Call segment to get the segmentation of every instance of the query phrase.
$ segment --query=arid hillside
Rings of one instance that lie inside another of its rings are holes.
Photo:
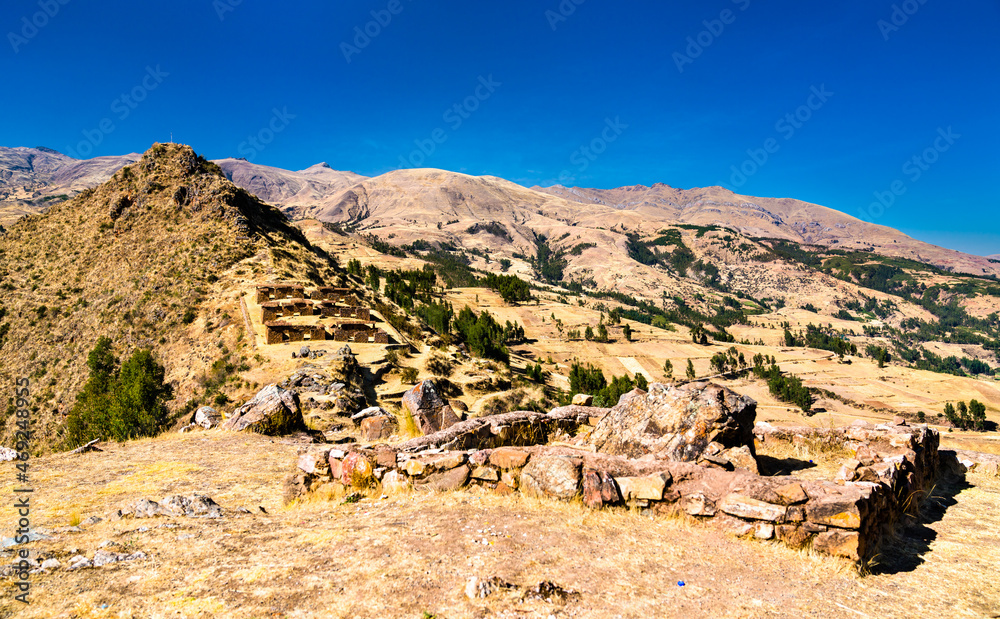
[[[125,165],[135,162],[141,156],[135,153],[122,156],[100,157],[87,160],[77,160],[47,148],[10,148],[0,147],[0,224],[8,225],[25,214],[33,214],[41,211],[51,204],[70,198],[84,190],[104,182],[115,172]]]
[[[254,362],[245,346],[237,282],[282,277],[321,281],[334,274],[333,265],[276,209],[266,205],[225,179],[220,169],[185,146],[156,144],[137,162],[120,170],[106,183],[12,224],[0,238],[0,381],[11,385],[16,377],[31,377],[38,448],[45,450],[57,445],[64,420],[87,374],[86,356],[100,335],[111,337],[118,357],[128,356],[137,348],[151,348],[165,366],[176,397],[170,408],[181,411],[188,400],[209,391],[236,396],[242,384],[233,372]],[[3,420],[5,443],[14,421],[9,408]]]

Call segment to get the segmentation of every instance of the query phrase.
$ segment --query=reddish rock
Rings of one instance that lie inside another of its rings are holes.
[[[817,534],[813,542],[813,549],[832,555],[843,557],[856,561],[861,560],[863,552],[860,535],[855,531],[847,531],[833,530]]]
[[[397,460],[398,452],[392,447],[385,445],[379,445],[375,447],[376,455],[376,465],[381,467],[390,468],[395,468],[397,465]]]
[[[808,520],[814,523],[833,526],[848,529],[858,529],[861,524],[862,514],[861,509],[861,498],[859,494],[845,494],[839,495],[829,495],[815,498],[806,503],[806,511]]]
[[[804,502],[808,499],[808,497],[801,485],[793,482],[779,487],[774,491],[785,505],[792,505]]]
[[[606,472],[601,472],[601,497],[604,504],[614,504],[622,501],[620,490],[614,478]]]
[[[344,485],[360,487],[367,485],[372,479],[373,471],[373,467],[371,463],[363,454],[356,452],[352,452],[342,461],[340,480]]]
[[[496,469],[486,466],[479,466],[472,471],[471,476],[475,479],[491,482],[498,482],[500,478]]]
[[[398,429],[398,423],[394,417],[384,416],[373,416],[362,419],[360,427],[362,437],[364,441],[372,442],[387,439],[393,435]]]
[[[432,474],[422,480],[415,482],[414,488],[424,490],[431,490],[443,492],[456,490],[465,485],[469,478],[470,474],[470,470],[468,466],[464,464],[456,468]]]
[[[603,505],[602,488],[603,486],[600,474],[595,471],[590,470],[585,473],[583,477],[583,501],[586,506],[593,509],[599,508]]]
[[[514,469],[524,467],[529,458],[529,454],[523,451],[517,449],[501,447],[492,451],[489,457],[490,463],[503,469]]]

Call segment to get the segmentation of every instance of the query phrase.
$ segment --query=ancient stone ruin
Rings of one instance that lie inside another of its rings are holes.
[[[304,286],[293,284],[274,284],[257,286],[256,302],[259,304],[274,300],[287,299],[299,299],[304,298]]]
[[[780,428],[754,423],[756,402],[718,385],[702,382],[679,386],[652,384],[648,392],[632,391],[610,410],[578,405],[557,408],[547,414],[522,411],[455,422],[431,384],[423,383],[404,395],[404,406],[427,435],[401,443],[311,446],[301,453],[294,473],[286,482],[286,501],[332,484],[347,489],[379,484],[385,492],[402,489],[452,490],[471,485],[502,494],[517,492],[561,500],[580,498],[591,508],[626,506],[663,514],[682,513],[740,535],[814,549],[862,564],[873,558],[905,512],[913,511],[942,471],[937,432],[924,426],[858,423],[842,429]],[[837,448],[853,455],[834,480],[815,480],[786,475],[760,476],[754,441],[763,446],[781,442],[801,447],[811,444]],[[580,432],[578,447],[546,445],[554,437]],[[382,441],[394,424],[386,419],[365,433]],[[387,416],[379,409],[366,417],[384,420]]]
[[[303,286],[290,284],[275,284],[257,286],[257,300],[261,308],[261,320],[265,327],[265,344],[274,344],[314,340],[333,340],[345,342],[387,344],[392,343],[389,334],[373,325],[369,326],[363,323],[371,321],[371,309],[358,306],[356,297],[346,288],[321,287],[307,294]],[[284,322],[279,319],[310,316],[353,319],[360,322],[342,323],[328,326],[318,325],[300,325]]]
[[[286,342],[294,342],[324,340],[328,339],[326,329],[321,325],[303,325],[293,324],[277,321],[277,322],[265,322],[266,331],[265,344],[278,344]]]

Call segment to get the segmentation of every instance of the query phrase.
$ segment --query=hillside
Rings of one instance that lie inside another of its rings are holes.
[[[120,156],[99,157],[87,160],[77,160],[47,148],[10,148],[0,147],[0,224],[10,224],[22,215],[41,211],[50,203],[64,200],[84,190],[106,181],[112,174],[125,165],[135,162],[140,157],[136,153]]]
[[[669,220],[705,226],[718,225],[732,228],[752,237],[779,238],[807,244],[820,244],[850,251],[874,251],[883,255],[905,258],[934,265],[943,269],[975,274],[1000,274],[1000,266],[985,258],[939,247],[912,238],[892,228],[866,222],[830,208],[788,198],[766,198],[740,195],[718,186],[683,190],[658,183],[650,187],[639,185],[606,190],[557,186],[532,189],[584,204],[600,205],[622,210],[636,211],[651,219],[665,218]]]
[[[310,213],[328,208],[331,201],[345,188],[363,180],[366,177],[350,172],[335,171],[327,163],[320,163],[300,171],[289,171],[278,168],[251,163],[243,159],[226,158],[215,161],[230,181],[268,203],[280,205],[286,213],[294,218],[305,216]]]
[[[165,366],[176,396],[170,407],[176,412],[210,392],[232,398],[251,387],[233,374],[255,363],[245,345],[237,288],[239,282],[286,277],[318,282],[334,275],[333,265],[276,209],[266,205],[227,180],[217,166],[196,155],[188,146],[156,143],[135,163],[118,171],[106,183],[13,224],[0,239],[0,380],[10,385],[16,377],[31,377],[39,448],[47,449],[57,445],[64,420],[86,376],[86,356],[100,335],[112,337],[116,354],[123,358],[139,347],[151,348]],[[14,421],[8,408],[4,417],[3,442],[7,443]]]

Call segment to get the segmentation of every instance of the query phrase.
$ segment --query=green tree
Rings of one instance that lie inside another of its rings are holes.
[[[986,427],[985,405],[974,399],[969,402],[969,411],[973,429],[977,431],[985,431]]]
[[[601,322],[598,327],[597,337],[597,341],[601,342],[605,342],[609,341],[609,337],[608,332],[606,325]]]
[[[110,338],[101,336],[88,356],[89,379],[80,392],[67,420],[66,445],[70,447],[95,439],[120,441],[159,434],[169,423],[169,411],[164,403],[173,397],[171,387],[164,382],[165,370],[155,359],[149,350],[138,350],[118,369],[118,359],[114,356]]]
[[[590,341],[594,339],[594,332],[592,328],[588,325],[585,330],[585,339],[589,341]]]
[[[673,375],[673,367],[671,361],[669,360],[665,360],[663,368],[664,373],[668,380],[672,379]]]
[[[626,340],[627,341],[631,342],[632,330],[629,324],[625,323],[622,328],[623,334]]]
[[[696,375],[694,367],[691,359],[688,359],[686,371],[686,375],[689,380],[693,380]]]

